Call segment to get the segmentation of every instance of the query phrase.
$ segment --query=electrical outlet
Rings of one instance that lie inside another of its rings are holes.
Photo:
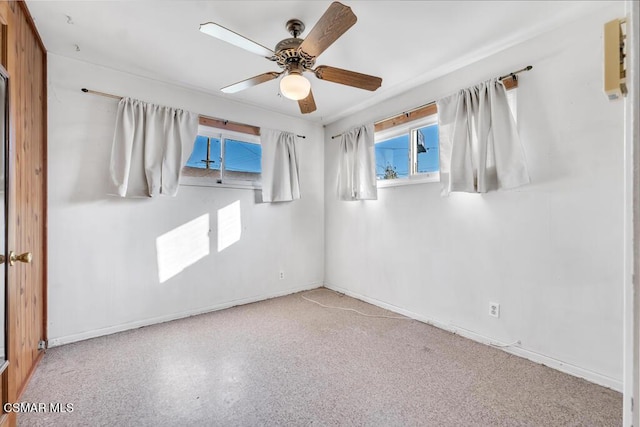
[[[491,302],[489,304],[489,315],[494,317],[499,318],[500,316],[500,307],[499,303]]]
[[[284,271],[280,271],[279,276],[280,279],[284,279]]]

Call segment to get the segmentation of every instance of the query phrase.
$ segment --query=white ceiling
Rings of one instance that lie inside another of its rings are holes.
[[[40,1],[28,0],[28,6],[47,50],[53,53],[188,87],[295,116],[301,116],[296,102],[279,96],[278,81],[271,81],[235,94],[223,94],[219,88],[268,71],[279,71],[277,65],[261,57],[203,34],[198,30],[199,24],[210,21],[218,23],[270,48],[282,39],[290,37],[285,28],[286,20],[300,18],[307,27],[301,38],[307,34],[329,5],[329,1]],[[602,7],[607,2],[523,1],[344,1],[358,17],[358,22],[316,60],[316,65],[327,65],[383,77],[383,86],[374,93],[320,80],[309,74],[318,110],[303,117],[319,122],[328,123],[405,91],[415,86],[563,24],[582,15]]]

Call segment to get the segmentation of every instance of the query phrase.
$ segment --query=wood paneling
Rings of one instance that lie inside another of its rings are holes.
[[[375,123],[374,130],[378,132],[415,120],[437,113],[437,107],[435,103],[431,103],[421,107],[410,111]]]
[[[227,129],[233,131],[254,135],[260,135],[260,128],[255,126],[230,121],[199,115],[199,124],[205,126],[214,127],[220,129]]]
[[[518,86],[518,80],[512,76],[508,76],[510,77],[503,78],[502,81],[506,89],[508,90],[519,87]]]
[[[34,255],[31,264],[18,263],[8,269],[7,294],[7,349],[9,365],[3,376],[3,398],[9,402],[17,402],[42,354],[38,349],[39,340],[46,339],[46,176],[46,51],[41,41],[25,4],[21,1],[0,1],[0,19],[6,26],[6,68],[9,74],[10,105],[9,166],[9,184],[8,247],[17,253],[30,252]],[[5,420],[8,425],[15,425],[15,414],[11,413]]]

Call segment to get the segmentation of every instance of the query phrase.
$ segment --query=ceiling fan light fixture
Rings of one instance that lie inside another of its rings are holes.
[[[288,98],[297,101],[306,98],[309,94],[311,87],[309,80],[300,74],[296,73],[289,73],[280,81],[280,90],[283,95]]]

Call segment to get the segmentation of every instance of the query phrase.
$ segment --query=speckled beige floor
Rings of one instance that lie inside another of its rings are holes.
[[[369,318],[354,313],[319,307],[296,294],[266,301],[81,342],[49,350],[23,396],[22,402],[57,402],[74,404],[72,413],[26,413],[17,417],[20,426],[236,426],[288,425],[455,426],[621,426],[622,394],[415,321]],[[352,308],[374,314],[395,314],[322,288],[303,294],[326,304]]]

